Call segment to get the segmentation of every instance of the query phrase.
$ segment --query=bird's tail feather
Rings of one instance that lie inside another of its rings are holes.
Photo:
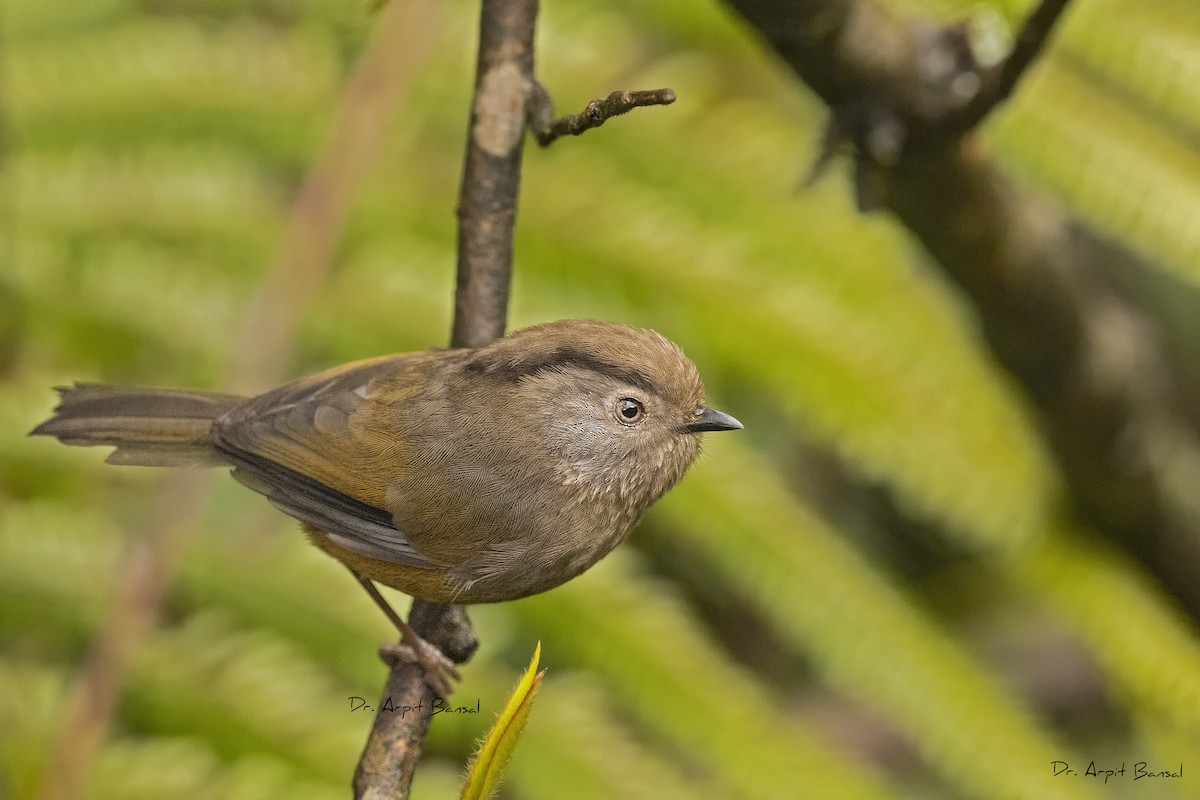
[[[106,459],[107,463],[146,466],[216,466],[226,463],[211,445],[210,432],[212,421],[218,416],[245,401],[244,397],[197,391],[93,384],[77,384],[72,387],[58,387],[60,402],[51,418],[34,429],[30,435],[52,435],[65,444],[85,446],[108,445],[116,448]]]

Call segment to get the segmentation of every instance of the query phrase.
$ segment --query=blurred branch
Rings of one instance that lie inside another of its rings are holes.
[[[291,210],[279,248],[246,315],[244,328],[231,346],[224,384],[241,390],[269,384],[286,362],[301,317],[326,278],[352,202],[383,146],[388,122],[424,55],[431,10],[428,3],[396,3],[382,13],[378,31],[346,83],[329,136]],[[49,800],[80,797],[91,764],[108,733],[134,654],[155,628],[188,538],[209,506],[211,494],[198,472],[179,470],[168,476],[162,497],[116,577],[114,598],[77,681],[49,761],[41,796]]]
[[[478,347],[505,334],[512,263],[512,244],[529,98],[534,81],[534,37],[538,0],[482,0],[480,20],[480,35],[475,89],[458,207],[459,237],[455,313],[451,341],[453,347]],[[434,696],[419,665],[398,661],[393,662],[384,695],[392,709],[416,708],[408,714],[385,710],[382,702],[354,778],[355,797],[407,798],[432,713]],[[408,622],[416,632],[459,664],[466,660],[478,646],[463,608],[414,599]]]
[[[45,800],[70,800],[82,796],[89,770],[110,729],[135,653],[155,628],[189,534],[207,508],[210,497],[201,475],[193,471],[171,473],[153,512],[115,576],[113,599],[76,680],[52,749],[39,796]]]
[[[389,142],[390,123],[432,44],[431,29],[437,26],[439,4],[423,0],[387,4],[379,13],[375,32],[344,84],[325,142],[308,171],[297,198],[293,201],[275,254],[241,332],[237,356],[229,370],[226,385],[233,391],[259,391],[274,384],[287,358],[304,313],[328,275],[355,199]]]
[[[564,135],[580,135],[586,131],[599,127],[610,118],[627,113],[635,108],[658,105],[668,105],[676,101],[675,90],[665,88],[654,90],[614,91],[605,98],[592,100],[581,113],[553,119],[553,101],[543,85],[535,82],[533,89],[533,97],[530,126],[539,145],[545,147]]]
[[[972,99],[954,117],[950,124],[962,131],[967,131],[977,126],[991,110],[1012,95],[1019,81],[1046,46],[1051,33],[1071,0],[1042,0],[1024,22],[1013,43],[1012,49],[1006,58],[996,65],[983,71],[981,75],[981,86]]]
[[[1200,541],[1188,508],[1170,497],[1168,473],[1172,461],[1197,454],[1196,434],[1178,413],[1181,403],[1174,376],[1162,355],[1152,326],[1116,293],[1093,268],[1074,233],[1055,207],[1021,192],[997,171],[967,129],[1010,93],[1040,51],[1066,2],[1045,0],[1031,16],[989,88],[975,80],[979,73],[965,25],[939,26],[928,20],[898,20],[874,0],[726,0],[830,107],[832,117],[822,162],[838,139],[854,144],[856,190],[862,208],[888,208],[918,239],[974,304],[984,335],[999,362],[1021,382],[1036,407],[1043,432],[1069,489],[1067,503],[1083,520],[1124,545],[1156,573],[1196,617],[1200,617],[1200,583],[1194,579],[1194,565],[1200,562]]]

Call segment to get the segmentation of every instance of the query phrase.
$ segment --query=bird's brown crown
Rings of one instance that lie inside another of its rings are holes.
[[[548,371],[585,370],[655,394],[673,405],[690,408],[704,402],[704,388],[697,369],[679,346],[654,330],[592,320],[560,320],[519,330],[476,351],[468,362],[467,370],[514,383]]]

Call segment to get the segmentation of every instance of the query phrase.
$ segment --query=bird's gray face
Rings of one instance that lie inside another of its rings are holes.
[[[698,454],[701,432],[741,428],[735,418],[704,407],[704,389],[695,366],[679,347],[655,331],[608,323],[576,320],[551,323],[521,330],[474,353],[464,366],[472,385],[490,385],[489,396],[504,396],[506,407],[516,409],[524,423],[512,432],[515,452],[539,452],[559,486],[571,487],[571,503],[605,503],[612,514],[631,522],[680,479]]]
[[[586,369],[570,368],[533,377],[523,383],[522,393],[542,399],[541,432],[548,450],[557,456],[557,472],[564,483],[575,484],[597,499],[606,496],[627,505],[638,516],[680,479],[699,454],[701,432],[741,428],[734,418],[704,406],[702,392],[691,386],[683,396],[645,380],[634,382]]]

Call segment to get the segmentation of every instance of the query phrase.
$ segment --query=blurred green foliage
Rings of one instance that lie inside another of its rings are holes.
[[[721,437],[626,546],[579,580],[540,597],[472,612],[483,645],[455,698],[498,712],[512,677],[540,638],[549,672],[502,797],[1171,798],[1195,797],[1194,780],[1138,783],[1053,778],[1050,761],[1176,765],[1200,752],[1200,648],[1194,631],[1148,577],[1056,512],[1062,488],[1019,395],[979,342],[970,311],[895,224],[856,213],[842,179],[797,192],[824,112],[718,3],[546,1],[539,27],[538,71],[565,113],[615,88],[674,87],[681,99],[525,156],[512,325],[588,315],[655,327],[684,345],[704,373],[711,399],[746,422],[746,432]],[[102,467],[101,456],[22,437],[53,405],[49,386],[78,379],[216,387],[279,239],[290,202],[329,129],[338,94],[373,24],[365,4],[343,0],[9,0],[5,10],[0,276],[0,459],[0,797],[31,797],[40,783],[80,665],[104,617],[122,559],[153,516],[160,474]],[[88,777],[88,798],[343,798],[371,718],[348,699],[377,697],[385,673],[372,650],[390,631],[342,570],[306,545],[293,524],[229,481],[214,481],[159,627],[133,661],[110,738]],[[1191,0],[1095,1],[1073,6],[1052,50],[985,133],[1001,164],[1192,297],[1200,278],[1200,12]],[[330,276],[295,342],[289,376],[363,356],[445,344],[452,304],[455,200],[474,61],[475,3],[451,2],[425,35],[435,42],[353,214]],[[448,797],[488,715],[436,716],[414,797]],[[940,15],[970,13],[1002,40],[1027,3],[896,0],[894,8]],[[900,544],[878,517],[881,503],[908,532]]]

